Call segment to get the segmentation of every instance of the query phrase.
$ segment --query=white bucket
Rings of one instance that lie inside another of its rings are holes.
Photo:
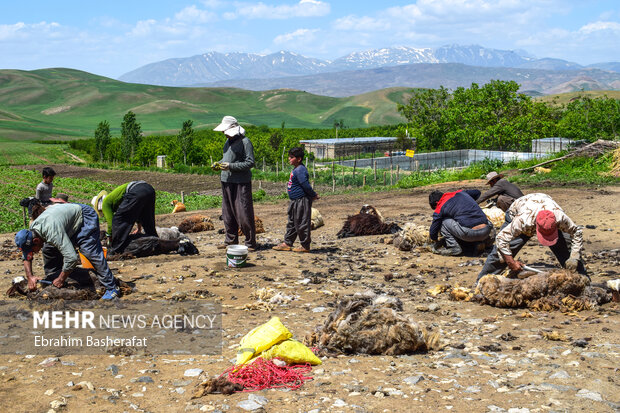
[[[241,267],[245,266],[247,258],[248,251],[248,247],[244,245],[231,245],[227,247],[226,256],[226,262],[228,267]]]

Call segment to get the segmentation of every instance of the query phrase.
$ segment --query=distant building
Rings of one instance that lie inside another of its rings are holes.
[[[308,153],[313,153],[317,159],[322,159],[329,158],[334,159],[340,157],[352,156],[362,153],[369,153],[389,151],[393,150],[397,138],[393,137],[357,137],[355,138],[327,139],[311,140],[301,140],[300,142]]]
[[[555,153],[560,152],[569,148],[573,142],[573,140],[568,138],[558,137],[548,137],[550,138],[534,139],[532,141],[532,152],[537,153]]]

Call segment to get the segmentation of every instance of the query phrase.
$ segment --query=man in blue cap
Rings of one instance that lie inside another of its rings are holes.
[[[80,204],[55,204],[49,207],[37,218],[33,221],[28,230],[24,229],[18,232],[15,237],[15,243],[22,250],[24,267],[30,290],[35,290],[37,281],[41,278],[33,276],[32,267],[33,254],[42,251],[44,262],[44,271],[47,279],[52,280],[56,287],[61,288],[80,261],[75,247],[90,261],[99,280],[107,290],[101,299],[113,299],[119,296],[119,292],[112,273],[104,256],[103,250],[99,237],[99,222],[97,214],[91,206]]]

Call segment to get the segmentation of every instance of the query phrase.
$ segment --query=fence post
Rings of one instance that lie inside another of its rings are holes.
[[[356,166],[357,158],[357,153],[356,156],[354,160],[353,173],[353,179],[355,179]]]
[[[258,181],[259,185],[259,189],[262,189],[262,181],[260,180]]]
[[[387,178],[386,180],[387,175],[387,171],[384,170],[383,175],[383,185],[385,186],[387,183]]]
[[[374,178],[375,183],[377,180],[377,161],[375,161],[373,162]]]
[[[284,146],[282,153],[282,168],[283,172],[285,168],[284,159],[284,155],[286,148],[286,146]]]
[[[213,162],[212,155],[210,155],[210,165],[213,165]]]
[[[265,170],[265,159],[263,156],[262,161],[262,171],[264,174]]]
[[[279,174],[279,166],[277,162],[276,163],[276,175],[278,178]]]
[[[333,181],[335,180],[334,171],[334,163],[335,165],[334,161],[332,161],[331,170],[332,179]]]
[[[181,191],[181,203],[185,204],[183,203],[185,203],[184,198],[184,191]]]
[[[335,192],[335,188],[336,182],[334,177],[332,180],[332,192]]]
[[[363,185],[361,186],[365,187],[366,185],[366,175],[363,175]]]
[[[313,179],[316,179],[316,161],[317,160],[313,159]]]
[[[390,168],[390,185],[393,185],[393,165],[391,165]]]
[[[396,175],[396,179],[397,183],[399,180],[400,166],[401,165],[397,164]]]

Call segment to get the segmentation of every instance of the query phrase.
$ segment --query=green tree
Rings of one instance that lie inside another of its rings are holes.
[[[191,150],[193,146],[194,137],[193,124],[193,120],[187,120],[183,122],[182,128],[180,132],[177,136],[177,140],[183,155],[183,163],[187,166],[187,155]]]
[[[559,134],[564,137],[575,139],[591,141],[598,139],[617,139],[620,132],[620,100],[606,97],[594,98],[587,96],[580,96],[572,101],[564,108],[561,119],[558,124]]]
[[[444,147],[443,138],[447,131],[444,116],[444,112],[451,97],[447,89],[442,86],[438,89],[434,89],[414,90],[412,95],[407,104],[397,104],[398,111],[412,124],[417,143],[418,149],[439,149]]]
[[[94,135],[95,139],[96,150],[99,155],[100,162],[104,160],[104,156],[109,145],[111,141],[109,121],[105,120],[99,123]]]
[[[126,161],[130,161],[133,157],[138,146],[141,140],[141,125],[136,120],[136,116],[132,111],[128,111],[125,115],[121,124],[121,134],[122,150],[123,156]]]

